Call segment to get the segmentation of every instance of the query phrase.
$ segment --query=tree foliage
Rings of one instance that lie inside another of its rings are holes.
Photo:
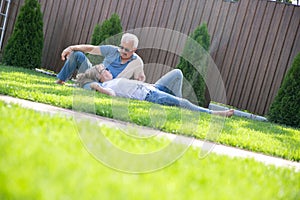
[[[274,100],[270,108],[268,115],[269,120],[273,122],[287,125],[300,128],[300,77],[300,52],[295,58],[291,67],[287,73],[279,90],[277,95]]]
[[[14,30],[7,44],[4,49],[3,54],[3,62],[8,65],[28,68],[33,69],[31,68],[41,67],[42,54],[44,38],[43,31],[43,20],[39,2],[36,0],[25,0],[25,4],[23,5],[17,18]]]
[[[92,35],[91,42],[92,45],[114,45],[118,46],[120,43],[121,38],[122,28],[120,17],[116,14],[112,14],[112,15],[109,19],[105,20],[100,24],[96,24]],[[89,60],[92,64],[98,64],[103,62],[103,57],[101,56],[97,56],[89,54],[87,54],[87,56]]]
[[[190,36],[186,43],[183,53],[177,66],[178,69],[181,69],[185,78],[189,83],[193,89],[198,102],[194,102],[194,100],[190,100],[199,105],[205,107],[207,106],[207,101],[205,98],[206,85],[205,81],[208,62],[209,53],[208,53],[210,46],[210,36],[208,32],[207,26],[205,23],[200,26],[198,26]],[[182,88],[186,88],[185,86]],[[185,59],[188,58],[188,60]]]
[[[108,19],[103,21],[102,24],[98,24],[95,26],[91,41],[91,44],[94,45],[99,45],[104,43],[107,44],[119,45],[120,39],[120,33],[122,32],[122,28],[121,21],[118,15],[116,14],[112,14],[112,16]]]

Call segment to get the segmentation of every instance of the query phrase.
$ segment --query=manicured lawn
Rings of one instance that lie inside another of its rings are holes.
[[[87,93],[91,97],[95,104],[95,113],[102,116],[132,122],[140,125],[152,127],[171,133],[187,135],[202,139],[206,139],[208,131],[216,125],[213,121],[219,121],[207,114],[184,111],[174,107],[158,107],[150,103],[146,102],[122,99],[123,98],[113,98],[97,93],[94,98],[92,91]],[[213,139],[219,143],[276,156],[291,160],[300,161],[300,130],[265,122],[254,121],[243,118],[233,117],[223,122],[221,118],[218,125],[223,127],[220,135],[216,135]],[[76,94],[84,92],[82,89],[75,89],[71,87],[63,86],[54,84],[55,78],[30,70],[23,69],[4,66],[0,66],[0,93],[20,98],[49,104],[70,109],[79,101],[81,106],[83,101],[87,101],[87,105],[90,103],[90,99],[80,99],[80,95]],[[85,111],[91,111],[88,106],[84,106],[79,109]],[[128,111],[124,112],[122,109],[128,106]],[[94,104],[90,106],[94,109]]]
[[[123,173],[104,166],[88,153],[81,142],[76,126],[72,118],[42,114],[32,110],[21,108],[15,105],[9,105],[0,101],[1,118],[0,123],[0,199],[43,199],[47,200],[60,199],[131,199],[179,199],[228,199],[232,200],[247,199],[300,199],[300,173],[287,168],[277,168],[259,163],[251,159],[239,159],[211,154],[204,159],[198,159],[199,150],[190,148],[182,157],[173,164],[156,172],[141,174],[133,174]],[[120,131],[110,128],[103,128],[103,133],[121,146],[126,147],[131,151],[140,151],[142,146],[127,137],[123,137]],[[164,145],[165,141],[151,140],[143,145],[145,151],[151,151],[160,145]],[[98,126],[87,121],[82,121],[82,128],[97,130]],[[49,86],[57,90],[64,87]],[[234,123],[241,123],[237,118]],[[231,128],[226,126],[226,131]]]

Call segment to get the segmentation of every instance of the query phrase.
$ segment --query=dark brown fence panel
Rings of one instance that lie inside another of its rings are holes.
[[[9,38],[13,31],[16,19],[16,17],[19,12],[21,5],[25,4],[24,3],[24,0],[19,0],[21,1],[11,1],[11,2],[8,15],[6,27],[5,34],[3,39],[2,48],[3,49],[7,42]]]
[[[265,86],[270,79],[268,78],[272,76],[272,72],[270,71],[273,67],[268,64],[272,61],[270,60],[272,53],[272,49],[273,51],[275,43],[276,39],[277,31],[279,29],[280,23],[280,19],[282,18],[283,8],[284,10],[283,4],[277,4],[275,10],[273,5],[269,4],[266,13],[269,18],[269,22],[268,23],[270,24],[269,29],[266,36],[264,40],[265,44],[264,45],[264,49],[268,49],[269,50],[264,52],[266,53],[261,54],[260,60],[258,66],[260,66],[258,71],[257,73],[256,80],[254,83],[255,85],[253,86],[254,90],[252,89],[251,97],[250,101],[251,107],[255,108],[256,112],[262,113],[264,108],[263,109],[260,105],[262,96],[263,97],[267,95],[264,94],[264,87],[261,86]]]
[[[238,38],[234,36],[236,29],[237,10],[240,4],[229,4],[224,2],[222,7],[223,7],[222,11],[227,13],[226,19],[224,18],[220,18],[218,26],[220,30],[216,32],[212,35],[211,52],[212,58],[214,58],[214,63],[218,66],[220,71],[224,70],[224,81],[226,76],[227,78],[229,73],[230,69],[235,69],[234,67],[226,68],[224,62],[227,63],[231,54],[226,52],[232,52],[233,46],[235,44],[234,40]],[[214,82],[210,84],[215,84],[215,90],[210,91],[212,99],[215,101],[220,102],[220,100],[218,97],[220,93],[220,84],[223,84],[223,80],[217,78],[217,74],[208,73],[208,77],[211,77],[207,81]],[[225,16],[222,13],[221,16]],[[221,25],[223,28],[221,29]]]
[[[156,0],[154,1],[150,1],[150,3],[144,9],[149,11],[150,12],[150,16],[148,16],[144,22],[144,27],[157,27],[159,23],[159,22],[163,21],[164,22],[166,18],[162,16],[163,10],[169,11],[169,9],[171,5],[171,1],[164,1]],[[158,53],[158,50],[144,49],[142,49],[139,53],[146,63],[150,64],[145,66],[145,72],[147,76],[147,82],[151,82],[151,80],[149,80],[149,77],[154,77],[151,79],[156,79],[157,75],[157,73],[159,70],[159,66],[155,64]],[[151,45],[155,42],[155,38],[157,38],[156,34],[154,33],[147,33],[143,35],[140,35],[140,40],[141,46],[145,46],[144,43]],[[148,61],[147,61],[143,58],[147,58]]]
[[[281,4],[284,8],[280,22],[280,25],[276,33],[276,37],[274,47],[272,50],[272,53],[270,59],[269,65],[272,67],[270,71],[270,79],[265,85],[265,89],[263,92],[263,98],[264,99],[259,102],[261,104],[265,104],[264,109],[265,113],[267,111],[276,94],[278,89],[279,89],[282,79],[282,78],[284,71],[281,71],[287,69],[288,64],[285,65],[287,66],[282,66],[278,67],[278,64],[284,49],[285,39],[289,28],[290,20],[292,19],[293,11],[294,7],[288,6]],[[279,74],[281,74],[280,77],[280,81],[278,78]],[[267,102],[267,104],[266,104],[262,102]],[[263,105],[260,106],[263,107]]]
[[[60,59],[61,50],[72,44],[90,43],[95,25],[110,17],[114,12],[120,16],[124,31],[135,32],[140,40],[140,46],[155,46],[156,48],[144,48],[137,50],[145,63],[145,70],[147,81],[152,83],[172,68],[178,64],[179,58],[174,52],[163,50],[163,47],[167,47],[171,50],[177,49],[179,53],[184,45],[184,39],[178,38],[174,33],[170,38],[167,31],[163,32],[159,31],[144,34],[142,30],[132,30],[137,28],[154,27],[167,28],[188,35],[194,31],[196,27],[206,22],[211,36],[211,45],[210,54],[212,58],[211,66],[216,65],[220,71],[221,79],[209,70],[207,75],[209,84],[214,86],[210,93],[211,99],[218,102],[225,103],[260,114],[266,114],[281,84],[283,79],[295,56],[300,50],[300,7],[263,0],[241,0],[237,3],[231,3],[220,0],[66,0],[62,1],[52,0],[39,0],[43,14],[44,26],[44,32],[43,67],[58,72],[64,63]],[[3,42],[4,47],[7,43],[8,39],[12,33],[20,7],[24,4],[24,0],[16,0],[11,3],[5,36]],[[221,83],[226,87],[227,101],[220,99]]]
[[[300,52],[299,37],[299,26],[300,14],[299,16],[300,7],[288,6],[288,7],[285,11],[289,13],[290,18],[286,18],[287,20],[283,23],[287,23],[287,29],[282,31],[281,33],[278,33],[280,38],[282,36],[281,40],[284,40],[282,45],[280,54],[277,59],[279,60],[272,66],[275,68],[276,72],[274,79],[272,81],[272,85],[270,89],[271,90],[270,95],[268,102],[269,103],[265,105],[267,109],[268,107],[273,100],[277,92],[280,87],[282,81],[293,60],[296,55],[296,54]]]
[[[240,12],[232,13],[231,12],[232,18],[228,18],[235,21],[231,21],[229,26],[225,26],[223,32],[228,32],[231,34],[227,35],[227,42],[224,48],[220,47],[226,51],[218,51],[218,55],[217,53],[215,57],[213,57],[216,62],[217,67],[218,66],[221,73],[223,75],[229,76],[231,71],[233,70],[237,70],[236,66],[232,65],[232,61],[236,60],[235,53],[237,50],[237,45],[239,44],[240,34],[242,27],[243,21],[243,17],[247,14],[247,10],[249,2],[247,1],[243,1],[238,4],[239,8],[238,10],[233,9]],[[225,86],[227,82],[224,77],[222,81],[218,79],[217,86],[223,83],[224,79],[224,82]],[[217,87],[215,91],[214,90],[216,96],[217,95],[222,91],[220,91],[221,87]],[[220,101],[219,99],[212,95],[212,99],[216,99],[216,101]],[[228,95],[228,100],[229,102],[230,98]],[[223,35],[222,31],[221,33],[217,33]],[[234,83],[234,81],[230,82],[228,83]],[[236,76],[232,78],[236,78],[238,76]],[[231,31],[226,31],[229,30]]]
[[[163,47],[164,47],[168,46],[172,44],[172,40],[166,35],[168,34],[163,31],[158,31],[157,30],[155,39],[154,46],[159,48],[154,49],[154,54],[150,55],[152,56],[151,61],[152,59],[154,60],[150,63],[158,63],[158,64],[154,73],[153,74],[153,78],[149,76],[148,77],[149,82],[153,82],[155,81],[164,74],[170,64],[165,62],[166,57],[168,56],[168,52],[165,51]],[[170,11],[168,12],[163,12],[160,19],[161,19],[159,23],[158,22],[158,27],[161,27],[174,30],[176,23],[177,17],[178,17],[177,13],[181,13],[182,1],[174,1],[166,0],[164,6],[163,10]]]
[[[55,44],[59,46],[58,39],[59,41],[60,37],[56,37],[61,33],[61,29],[63,21],[64,20],[61,12],[59,12],[56,16],[56,11],[60,10],[61,1],[58,2],[54,0],[49,0],[51,1],[47,1],[47,5],[45,5],[46,10],[44,16],[44,21],[47,20],[44,25],[46,27],[44,43],[43,59],[43,63],[51,63],[54,58],[59,58],[57,54],[56,55],[57,49],[54,45],[56,45]],[[52,65],[50,68],[54,67]],[[47,67],[49,66],[44,66]]]
[[[263,52],[264,48],[264,46],[267,36],[268,31],[270,26],[272,13],[270,13],[270,9],[268,9],[268,3],[258,7],[258,13],[262,13],[262,18],[261,25],[258,32],[256,40],[251,42],[255,42],[254,46],[250,61],[248,66],[244,66],[248,69],[247,78],[243,81],[245,84],[245,88],[243,89],[239,104],[240,104],[242,108],[246,108],[246,107],[253,98],[250,93],[254,90],[258,90],[258,88],[254,88],[255,84],[256,78],[259,74],[258,73],[260,69],[261,68],[266,66],[261,66],[259,65],[259,61]],[[265,1],[262,2],[265,3]]]
[[[256,93],[256,97],[252,98],[257,100],[256,105],[256,109],[260,113],[264,113],[265,111],[265,106],[262,106],[262,103],[265,102],[269,95],[269,91],[271,83],[274,78],[275,68],[272,66],[277,62],[277,58],[279,57],[278,51],[279,53],[278,44],[279,46],[278,39],[278,38],[283,37],[279,34],[280,28],[280,27],[284,21],[282,20],[284,16],[284,4],[277,4],[274,13],[272,21],[275,23],[271,25],[271,26],[267,39],[266,44],[266,48],[271,50],[262,55],[263,56],[260,65],[263,69],[266,68],[266,71],[260,73],[260,76],[264,76],[261,79],[262,82],[258,83],[258,87],[259,87],[260,93]],[[265,94],[263,95],[258,95],[260,94]],[[259,86],[260,84],[262,87]],[[278,48],[273,48],[276,47]]]
[[[266,31],[260,33],[261,39],[262,40],[257,42],[262,44],[260,55],[257,57],[256,62],[250,62],[258,66],[257,72],[253,82],[252,87],[249,91],[248,102],[247,104],[251,105],[251,107],[256,108],[257,106],[257,101],[261,94],[261,87],[262,83],[268,75],[268,70],[269,66],[268,63],[268,59],[270,56],[270,50],[266,51],[264,50],[269,49],[273,48],[274,35],[276,34],[273,34],[274,28],[278,28],[278,22],[275,17],[274,12],[275,10],[273,5],[269,4],[268,3],[264,18],[264,22],[263,27],[267,27],[262,29]]]
[[[235,96],[235,100],[240,104],[241,100],[244,96],[244,92],[252,86],[249,86],[247,80],[251,79],[252,73],[253,71],[249,68],[249,64],[250,64],[253,58],[253,54],[255,53],[255,47],[257,43],[259,32],[261,29],[261,22],[263,19],[263,15],[265,11],[266,5],[266,1],[252,1],[248,4],[247,11],[246,9],[247,14],[245,15],[243,20],[243,24],[240,30],[239,39],[237,46],[235,49],[235,53],[230,64],[238,69],[238,71],[235,75],[239,81],[236,82],[232,81],[236,84],[234,88],[236,93],[231,94]],[[256,65],[252,67],[257,67]]]

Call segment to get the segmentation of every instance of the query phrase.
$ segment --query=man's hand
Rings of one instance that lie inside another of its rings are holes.
[[[100,49],[99,46],[90,45],[86,44],[81,44],[83,45],[76,45],[70,46],[63,50],[62,55],[61,53],[61,58],[64,62],[66,58],[68,58],[73,51],[80,51],[84,53],[87,53],[95,55],[101,55]]]
[[[68,60],[68,58],[73,51],[71,46],[67,47],[66,50],[65,48],[61,54],[61,58],[64,62],[67,58]]]

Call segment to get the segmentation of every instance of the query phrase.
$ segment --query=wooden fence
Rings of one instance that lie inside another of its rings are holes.
[[[71,44],[89,43],[95,25],[110,17],[112,13],[116,13],[120,16],[124,31],[147,27],[156,27],[165,28],[188,35],[199,25],[205,22],[211,35],[211,47],[210,54],[221,75],[222,80],[216,79],[214,74],[208,74],[210,84],[215,84],[214,89],[210,91],[211,99],[218,102],[225,103],[259,114],[266,114],[282,82],[283,78],[291,64],[294,57],[300,50],[300,7],[291,5],[261,0],[241,0],[237,3],[232,3],[221,0],[40,0],[43,15],[45,39],[43,53],[42,67],[58,72],[64,63],[60,59],[60,54],[63,49]],[[138,52],[146,63],[145,70],[148,82],[154,82],[162,75],[178,64],[178,55],[162,49],[142,49]],[[12,0],[6,32],[4,40],[4,46],[12,32],[20,7],[24,4],[24,0]],[[161,37],[160,43],[175,48],[182,48],[178,40],[165,40]],[[227,97],[227,102],[219,98],[220,88],[219,83],[224,83]],[[157,42],[158,38],[152,35],[146,36],[138,35],[141,39],[141,45],[150,38]]]

